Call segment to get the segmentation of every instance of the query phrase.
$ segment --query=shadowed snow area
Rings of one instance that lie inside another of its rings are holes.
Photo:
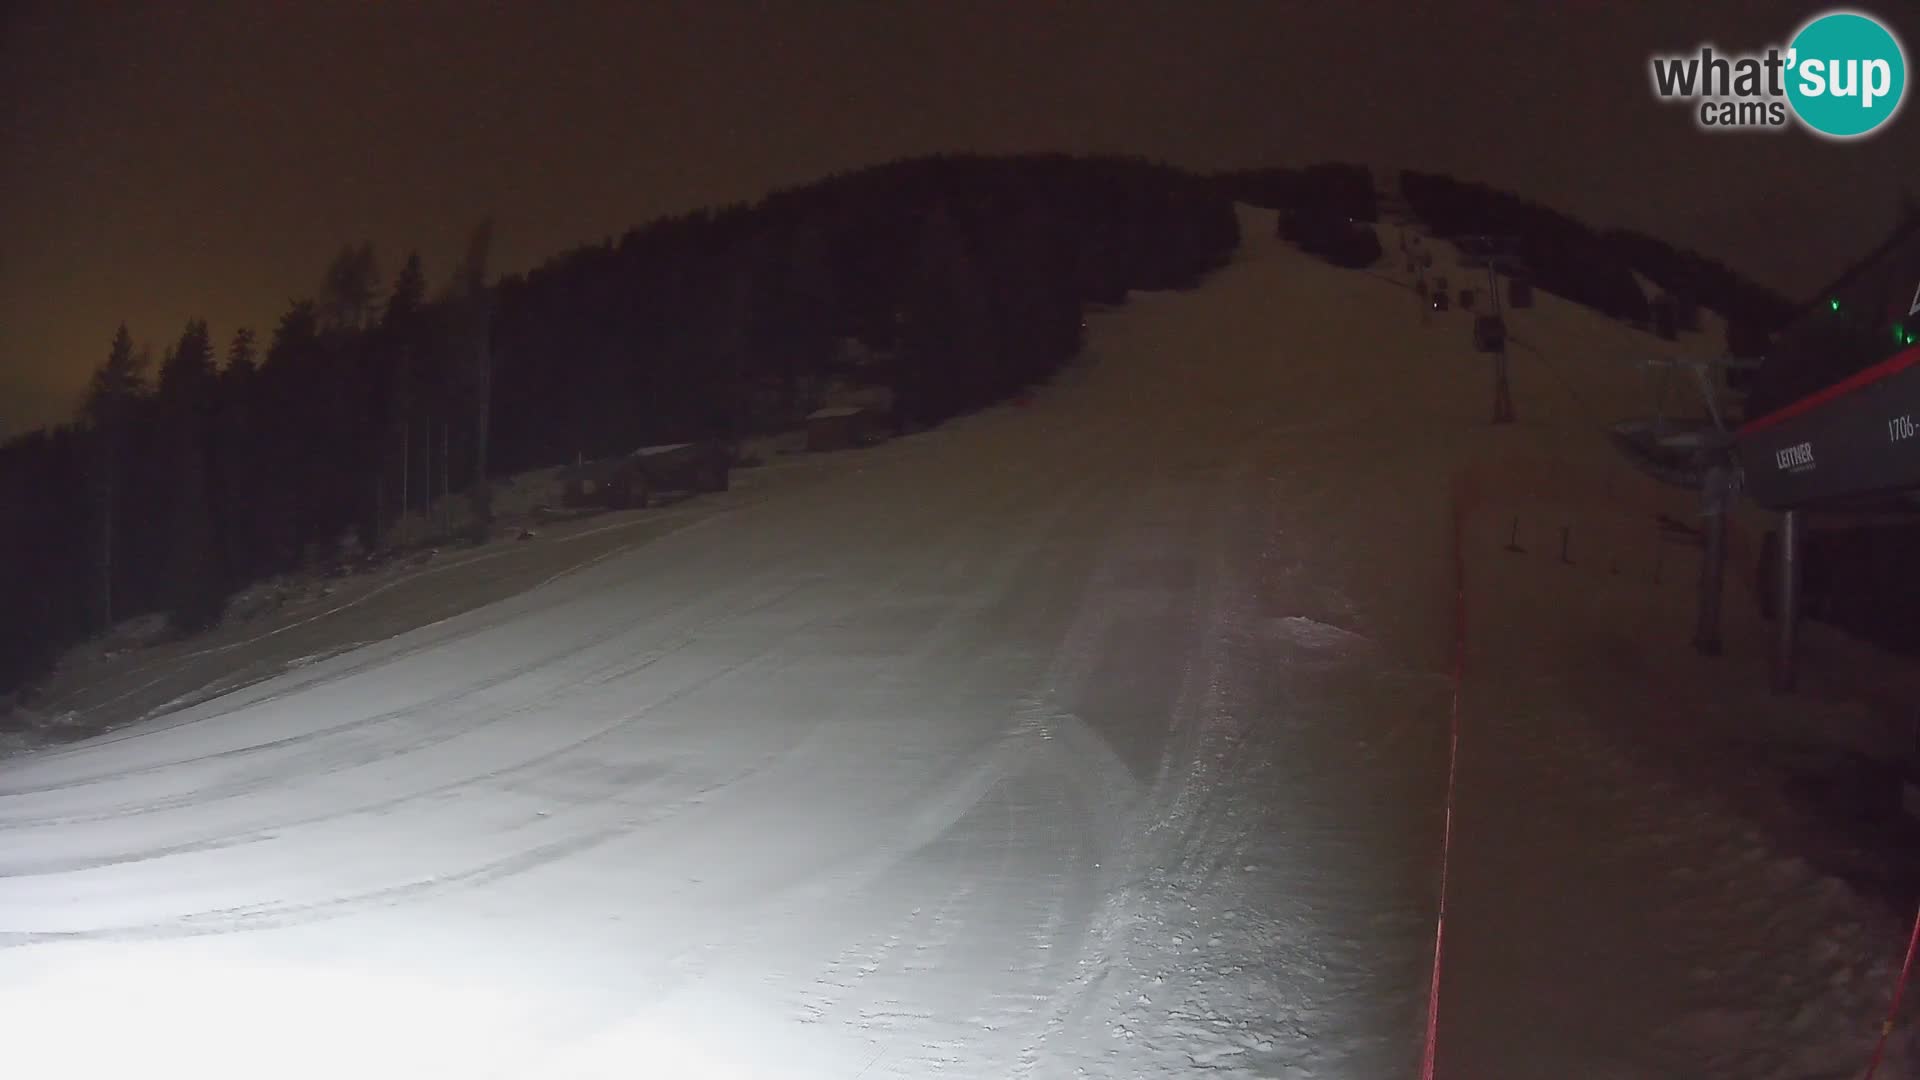
[[[1598,467],[1608,452],[1583,410],[1644,411],[1638,373],[1603,358],[1643,337],[1548,297],[1513,321],[1541,362],[1516,354],[1517,428],[1488,428],[1489,384],[1461,313],[1425,326],[1403,282],[1328,268],[1276,243],[1272,215],[1244,209],[1242,255],[1192,293],[1134,294],[1125,308],[1092,316],[1089,356],[1023,407],[998,408],[686,511],[642,535],[511,558],[520,592],[391,636],[374,598],[324,645],[284,673],[73,745],[0,760],[0,1037],[17,1076],[880,1077],[1416,1076],[1436,910],[1453,620],[1452,505],[1470,463],[1491,506],[1513,446]],[[1725,807],[1640,775],[1606,717],[1643,708],[1583,671],[1576,618],[1631,626],[1645,606],[1581,604],[1618,586],[1491,561],[1510,532],[1501,510],[1469,574],[1501,595],[1470,677],[1441,1035],[1442,1076],[1807,1076],[1817,1054],[1842,1075],[1863,1055],[1901,929],[1837,882],[1776,856]],[[1556,636],[1527,631],[1527,597],[1557,597]],[[1660,815],[1626,792],[1685,808]]]

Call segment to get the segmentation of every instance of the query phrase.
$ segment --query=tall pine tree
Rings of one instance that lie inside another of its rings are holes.
[[[984,288],[963,232],[945,206],[928,216],[903,309],[902,341],[897,359],[896,400],[903,416],[917,424],[934,424],[985,402],[990,394],[981,367],[990,348],[988,306]]]
[[[251,374],[256,368],[257,347],[254,331],[249,327],[240,327],[229,345],[223,370],[230,372],[237,372],[241,378]]]
[[[410,252],[393,284],[377,330],[376,348],[387,371],[388,425],[379,438],[392,462],[382,473],[393,477],[397,488],[393,496],[403,517],[417,504],[431,505],[436,416],[444,427],[445,410],[434,357],[427,338],[426,279],[418,252]]]
[[[116,531],[120,526],[119,501],[127,432],[136,400],[146,391],[143,354],[137,353],[125,323],[119,326],[106,360],[91,378],[82,415],[92,432],[92,452],[90,464],[94,548],[92,557],[93,571],[89,622],[97,632],[111,626],[115,618],[114,597]]]
[[[470,236],[468,248],[449,285],[446,307],[449,319],[449,363],[456,373],[470,424],[472,453],[468,493],[474,540],[485,538],[492,522],[492,493],[488,464],[494,359],[492,336],[492,297],[488,282],[493,226],[490,218],[482,221]]]
[[[322,280],[319,309],[322,325],[328,329],[357,331],[365,328],[375,312],[380,276],[374,248],[370,242],[344,247],[329,266]]]
[[[166,541],[164,604],[175,629],[188,633],[210,626],[218,617],[225,592],[216,544],[210,456],[216,377],[211,340],[204,320],[191,321],[161,366],[157,402],[160,412],[161,452],[170,475],[172,493],[170,526]]]

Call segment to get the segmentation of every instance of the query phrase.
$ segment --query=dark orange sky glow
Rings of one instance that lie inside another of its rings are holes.
[[[1902,179],[1920,189],[1920,119],[1909,108],[1889,132],[1858,144],[1827,144],[1800,132],[1706,136],[1648,92],[1647,55],[1712,42],[1737,50],[1780,40],[1819,6],[1770,2],[1671,5],[1402,4],[980,3],[329,3],[17,3],[7,6],[0,55],[7,105],[0,185],[0,433],[66,418],[121,319],[158,351],[197,315],[224,341],[242,323],[267,333],[290,298],[311,294],[328,259],[347,241],[372,240],[388,275],[417,247],[437,283],[474,221],[497,217],[500,263],[510,271],[665,213],[756,197],[771,188],[894,158],[945,150],[1130,152],[1202,169],[1343,159],[1440,171],[1497,184],[1602,225],[1638,227],[1711,254],[1791,293],[1812,288],[1891,225]],[[1920,19],[1883,10],[1914,51]]]

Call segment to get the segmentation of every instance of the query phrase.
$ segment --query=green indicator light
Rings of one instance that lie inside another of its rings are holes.
[[[1829,302],[1831,311],[1838,312],[1840,309],[1840,301],[1836,298],[1832,298]]]

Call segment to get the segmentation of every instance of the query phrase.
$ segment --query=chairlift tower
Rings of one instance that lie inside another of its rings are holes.
[[[1514,422],[1516,418],[1510,389],[1509,370],[1506,333],[1502,333],[1494,357],[1494,397],[1491,422],[1496,425]],[[1496,266],[1499,249],[1514,243],[1511,237],[1476,237],[1484,254],[1492,316],[1504,322],[1504,313],[1500,296]]]
[[[1635,363],[1647,371],[1654,399],[1654,416],[1616,422],[1608,431],[1617,448],[1640,470],[1665,483],[1695,491],[1701,497],[1702,547],[1693,647],[1702,655],[1715,656],[1722,654],[1721,615],[1728,547],[1728,517],[1742,488],[1744,474],[1734,454],[1735,435],[1716,389],[1714,372],[1738,363],[1726,357],[1706,358],[1675,355],[1637,357]],[[1707,414],[1705,419],[1667,416],[1675,377],[1691,379]]]

